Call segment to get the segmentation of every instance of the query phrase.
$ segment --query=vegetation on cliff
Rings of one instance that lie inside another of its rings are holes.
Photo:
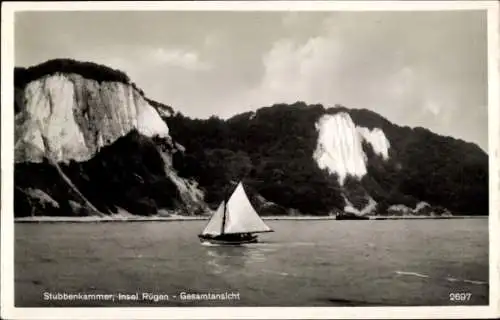
[[[95,80],[99,82],[108,81],[122,82],[126,84],[130,83],[130,79],[124,72],[102,65],[91,62],[83,62],[70,59],[52,59],[40,64],[26,68],[16,67],[14,71],[14,87],[23,88],[30,82],[40,78],[58,73],[68,74],[73,73],[78,74],[85,78]]]
[[[488,155],[473,144],[435,134],[425,129],[396,126],[376,113],[366,110],[348,109],[342,106],[326,109],[320,105],[307,105],[301,101],[291,105],[279,104],[259,109],[254,113],[243,113],[225,121],[216,117],[205,120],[191,119],[179,113],[165,119],[169,126],[172,137],[186,147],[186,153],[174,156],[174,166],[184,177],[194,177],[207,192],[207,201],[214,205],[223,198],[222,186],[227,185],[229,181],[241,179],[268,200],[284,207],[297,209],[306,214],[324,215],[336,210],[343,209],[346,204],[341,192],[347,195],[356,207],[360,208],[367,204],[366,194],[372,196],[379,204],[377,208],[382,215],[391,204],[403,204],[413,208],[422,200],[434,206],[446,207],[455,214],[488,215]],[[343,187],[339,185],[334,176],[319,169],[312,157],[318,136],[314,123],[325,113],[348,112],[356,124],[371,129],[376,127],[382,129],[391,143],[390,158],[386,161],[375,155],[369,144],[364,143],[363,147],[368,159],[367,164],[368,173],[360,180],[349,177]]]
[[[114,144],[103,148],[92,160],[81,162],[59,163],[60,168],[82,194],[101,212],[107,214],[117,213],[118,206],[133,214],[140,215],[153,215],[158,213],[158,209],[179,209],[183,204],[178,188],[165,174],[165,164],[158,150],[158,141],[141,135],[135,130],[117,140]],[[41,163],[19,163],[15,165],[15,216],[36,215],[41,214],[45,215],[66,216],[71,213],[78,214],[74,206],[82,206],[80,198],[67,186],[54,166],[48,160]],[[33,196],[24,190],[39,190],[59,205],[46,208],[41,212],[33,211],[32,204]],[[88,214],[88,210],[81,209],[81,214]]]

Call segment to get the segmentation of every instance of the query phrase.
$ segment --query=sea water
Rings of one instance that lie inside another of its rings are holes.
[[[202,245],[197,236],[207,221],[123,222],[111,223],[15,223],[15,303],[17,307],[44,306],[159,306],[361,306],[458,305],[488,305],[488,219],[460,219],[458,220],[325,221],[267,221],[276,232],[260,235],[261,243],[233,247]]]

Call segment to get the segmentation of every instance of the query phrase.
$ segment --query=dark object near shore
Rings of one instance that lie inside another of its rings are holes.
[[[353,214],[345,213],[341,213],[343,214],[339,214],[336,216],[336,220],[369,220],[370,218],[366,216],[362,216]]]

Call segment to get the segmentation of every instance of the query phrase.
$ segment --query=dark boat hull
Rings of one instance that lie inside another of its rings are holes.
[[[222,235],[218,236],[202,235],[197,235],[202,243],[205,243],[221,245],[239,245],[243,244],[256,243],[258,242],[258,238],[256,235],[252,235],[237,237],[233,235]]]
[[[336,220],[369,220],[370,218],[366,216],[348,215],[338,215],[336,218]]]

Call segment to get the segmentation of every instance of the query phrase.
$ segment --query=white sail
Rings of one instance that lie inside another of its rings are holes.
[[[217,210],[213,215],[203,231],[202,234],[207,235],[220,235],[222,230],[222,224],[224,213],[224,200],[219,206]]]
[[[228,200],[226,208],[226,218],[224,230],[224,233],[242,233],[265,232],[272,231],[259,216],[251,204],[244,190],[243,186],[240,182],[233,193],[230,199]]]

